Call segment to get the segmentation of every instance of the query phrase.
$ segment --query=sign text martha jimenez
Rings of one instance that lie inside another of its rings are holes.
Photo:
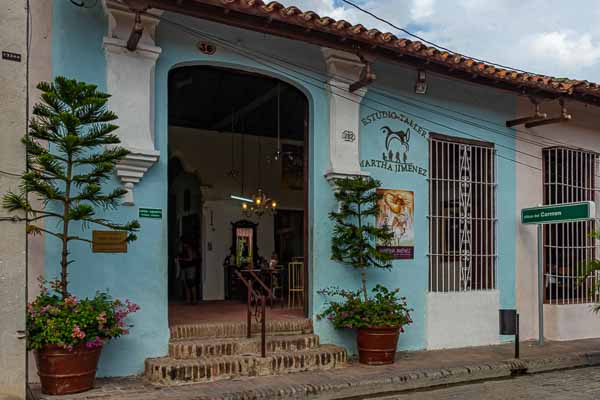
[[[415,132],[421,136],[427,139],[428,131],[419,125],[413,120],[402,114],[392,111],[377,111],[362,118],[361,119],[363,126],[367,126],[379,120],[385,119],[392,120],[397,120],[407,125]]]
[[[427,169],[416,165],[412,160],[411,148],[414,148],[414,139],[427,138],[429,132],[413,120],[400,113],[393,111],[376,111],[361,118],[361,122],[364,127],[368,126],[372,124],[379,125],[378,131],[384,146],[381,147],[381,159],[377,158],[361,159],[360,164],[361,168],[375,168],[394,173],[410,173],[425,176],[429,175]]]
[[[404,172],[409,173],[415,173],[423,176],[427,176],[427,169],[417,166],[411,163],[396,163],[380,160],[374,159],[369,160],[361,160],[360,164],[362,168],[369,168],[367,167],[383,169],[392,172],[400,173]]]

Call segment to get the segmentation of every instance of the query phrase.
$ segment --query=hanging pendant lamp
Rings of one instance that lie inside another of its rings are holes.
[[[291,151],[283,152],[281,146],[281,142],[280,119],[280,101],[281,87],[279,81],[277,84],[277,99],[276,104],[277,108],[276,115],[276,126],[277,136],[276,147],[276,151],[274,155],[274,160],[278,161],[286,157],[290,160],[293,160],[293,154]]]
[[[276,210],[278,204],[276,200],[268,197],[261,188],[262,174],[261,162],[262,156],[260,137],[259,135],[258,138],[258,188],[256,193],[252,197],[252,202],[242,202],[242,211],[245,216],[249,217],[254,216],[261,217],[266,213],[273,214]]]

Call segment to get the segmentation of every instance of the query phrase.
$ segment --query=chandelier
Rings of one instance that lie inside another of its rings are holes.
[[[250,202],[246,201],[242,202],[242,212],[244,216],[249,217],[254,215],[260,217],[266,213],[273,215],[277,207],[277,203],[276,200],[268,198],[262,189],[258,189],[257,193],[252,196],[252,201]]]
[[[273,215],[276,211],[278,204],[276,200],[267,196],[261,188],[262,174],[262,149],[260,136],[257,135],[257,139],[258,155],[257,160],[258,188],[257,192],[249,198],[245,197],[245,154],[245,131],[242,135],[242,148],[241,156],[242,160],[241,181],[241,196],[231,194],[229,198],[243,202],[241,205],[242,214],[246,217],[261,217],[265,214]],[[286,152],[281,150],[280,113],[280,85],[278,82],[277,87],[277,103],[276,118],[277,134],[276,151],[273,157],[276,161],[280,160],[286,157],[293,161],[292,152]],[[226,174],[235,179],[239,171],[234,168],[234,143],[232,138],[232,169]],[[271,157],[267,157],[266,162],[270,163]],[[235,127],[232,120],[232,134]],[[235,114],[232,110],[232,115]]]

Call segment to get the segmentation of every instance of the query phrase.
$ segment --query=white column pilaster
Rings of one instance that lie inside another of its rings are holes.
[[[360,140],[359,135],[360,104],[366,92],[366,88],[360,89],[352,93],[348,89],[351,83],[359,80],[363,64],[355,54],[325,48],[321,50],[324,54],[328,74],[329,114],[330,128],[329,126],[330,164],[325,174],[326,179],[332,184],[334,179],[352,176],[362,176],[369,174],[360,170],[360,165],[359,144]]]
[[[125,46],[134,25],[135,14],[119,2],[106,0],[104,6],[109,18],[109,29],[103,41],[107,64],[107,90],[111,95],[108,107],[117,114],[119,128],[116,133],[121,139],[121,145],[132,152],[116,166],[117,173],[127,191],[123,204],[134,205],[134,185],[140,181],[152,165],[158,161],[159,153],[155,146],[154,129],[154,86],[156,61],[161,53],[161,48],[154,45],[155,30],[159,21],[155,16],[142,16],[143,34],[135,51],[129,51]]]

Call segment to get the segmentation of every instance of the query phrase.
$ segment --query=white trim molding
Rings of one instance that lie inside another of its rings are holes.
[[[329,151],[330,165],[324,176],[332,186],[335,179],[352,176],[367,176],[368,173],[361,171],[359,154],[360,142],[359,134],[360,104],[367,90],[363,88],[352,92],[348,91],[350,84],[359,80],[364,65],[357,56],[353,54],[326,48],[322,49],[325,60],[329,77],[327,88],[329,99]]]
[[[500,340],[498,324],[499,290],[473,290],[458,292],[431,292],[427,294],[426,315],[427,350],[435,349],[454,348],[498,344]]]
[[[565,340],[572,340],[594,338],[600,337],[600,318],[593,310],[593,304],[589,303],[585,304],[544,304],[544,336],[549,340],[554,340],[558,341]]]
[[[154,163],[158,161],[160,152],[156,150],[147,150],[127,148],[131,153],[118,163],[116,167],[117,174],[127,192],[124,197],[122,204],[127,205],[133,205],[134,203],[133,189],[135,184],[139,183],[142,178]]]
[[[161,48],[154,45],[155,31],[160,19],[150,15],[142,15],[141,20],[144,27],[142,36],[135,51],[128,51],[126,44],[135,22],[135,14],[118,1],[107,0],[102,3],[109,19],[107,36],[103,40],[107,64],[107,90],[111,95],[108,105],[119,117],[117,124],[119,128],[115,133],[120,137],[122,146],[132,153],[116,165],[117,174],[127,191],[123,205],[134,205],[134,185],[139,183],[148,170],[158,161],[160,153],[155,147],[154,132],[154,86],[156,62],[161,52]]]

